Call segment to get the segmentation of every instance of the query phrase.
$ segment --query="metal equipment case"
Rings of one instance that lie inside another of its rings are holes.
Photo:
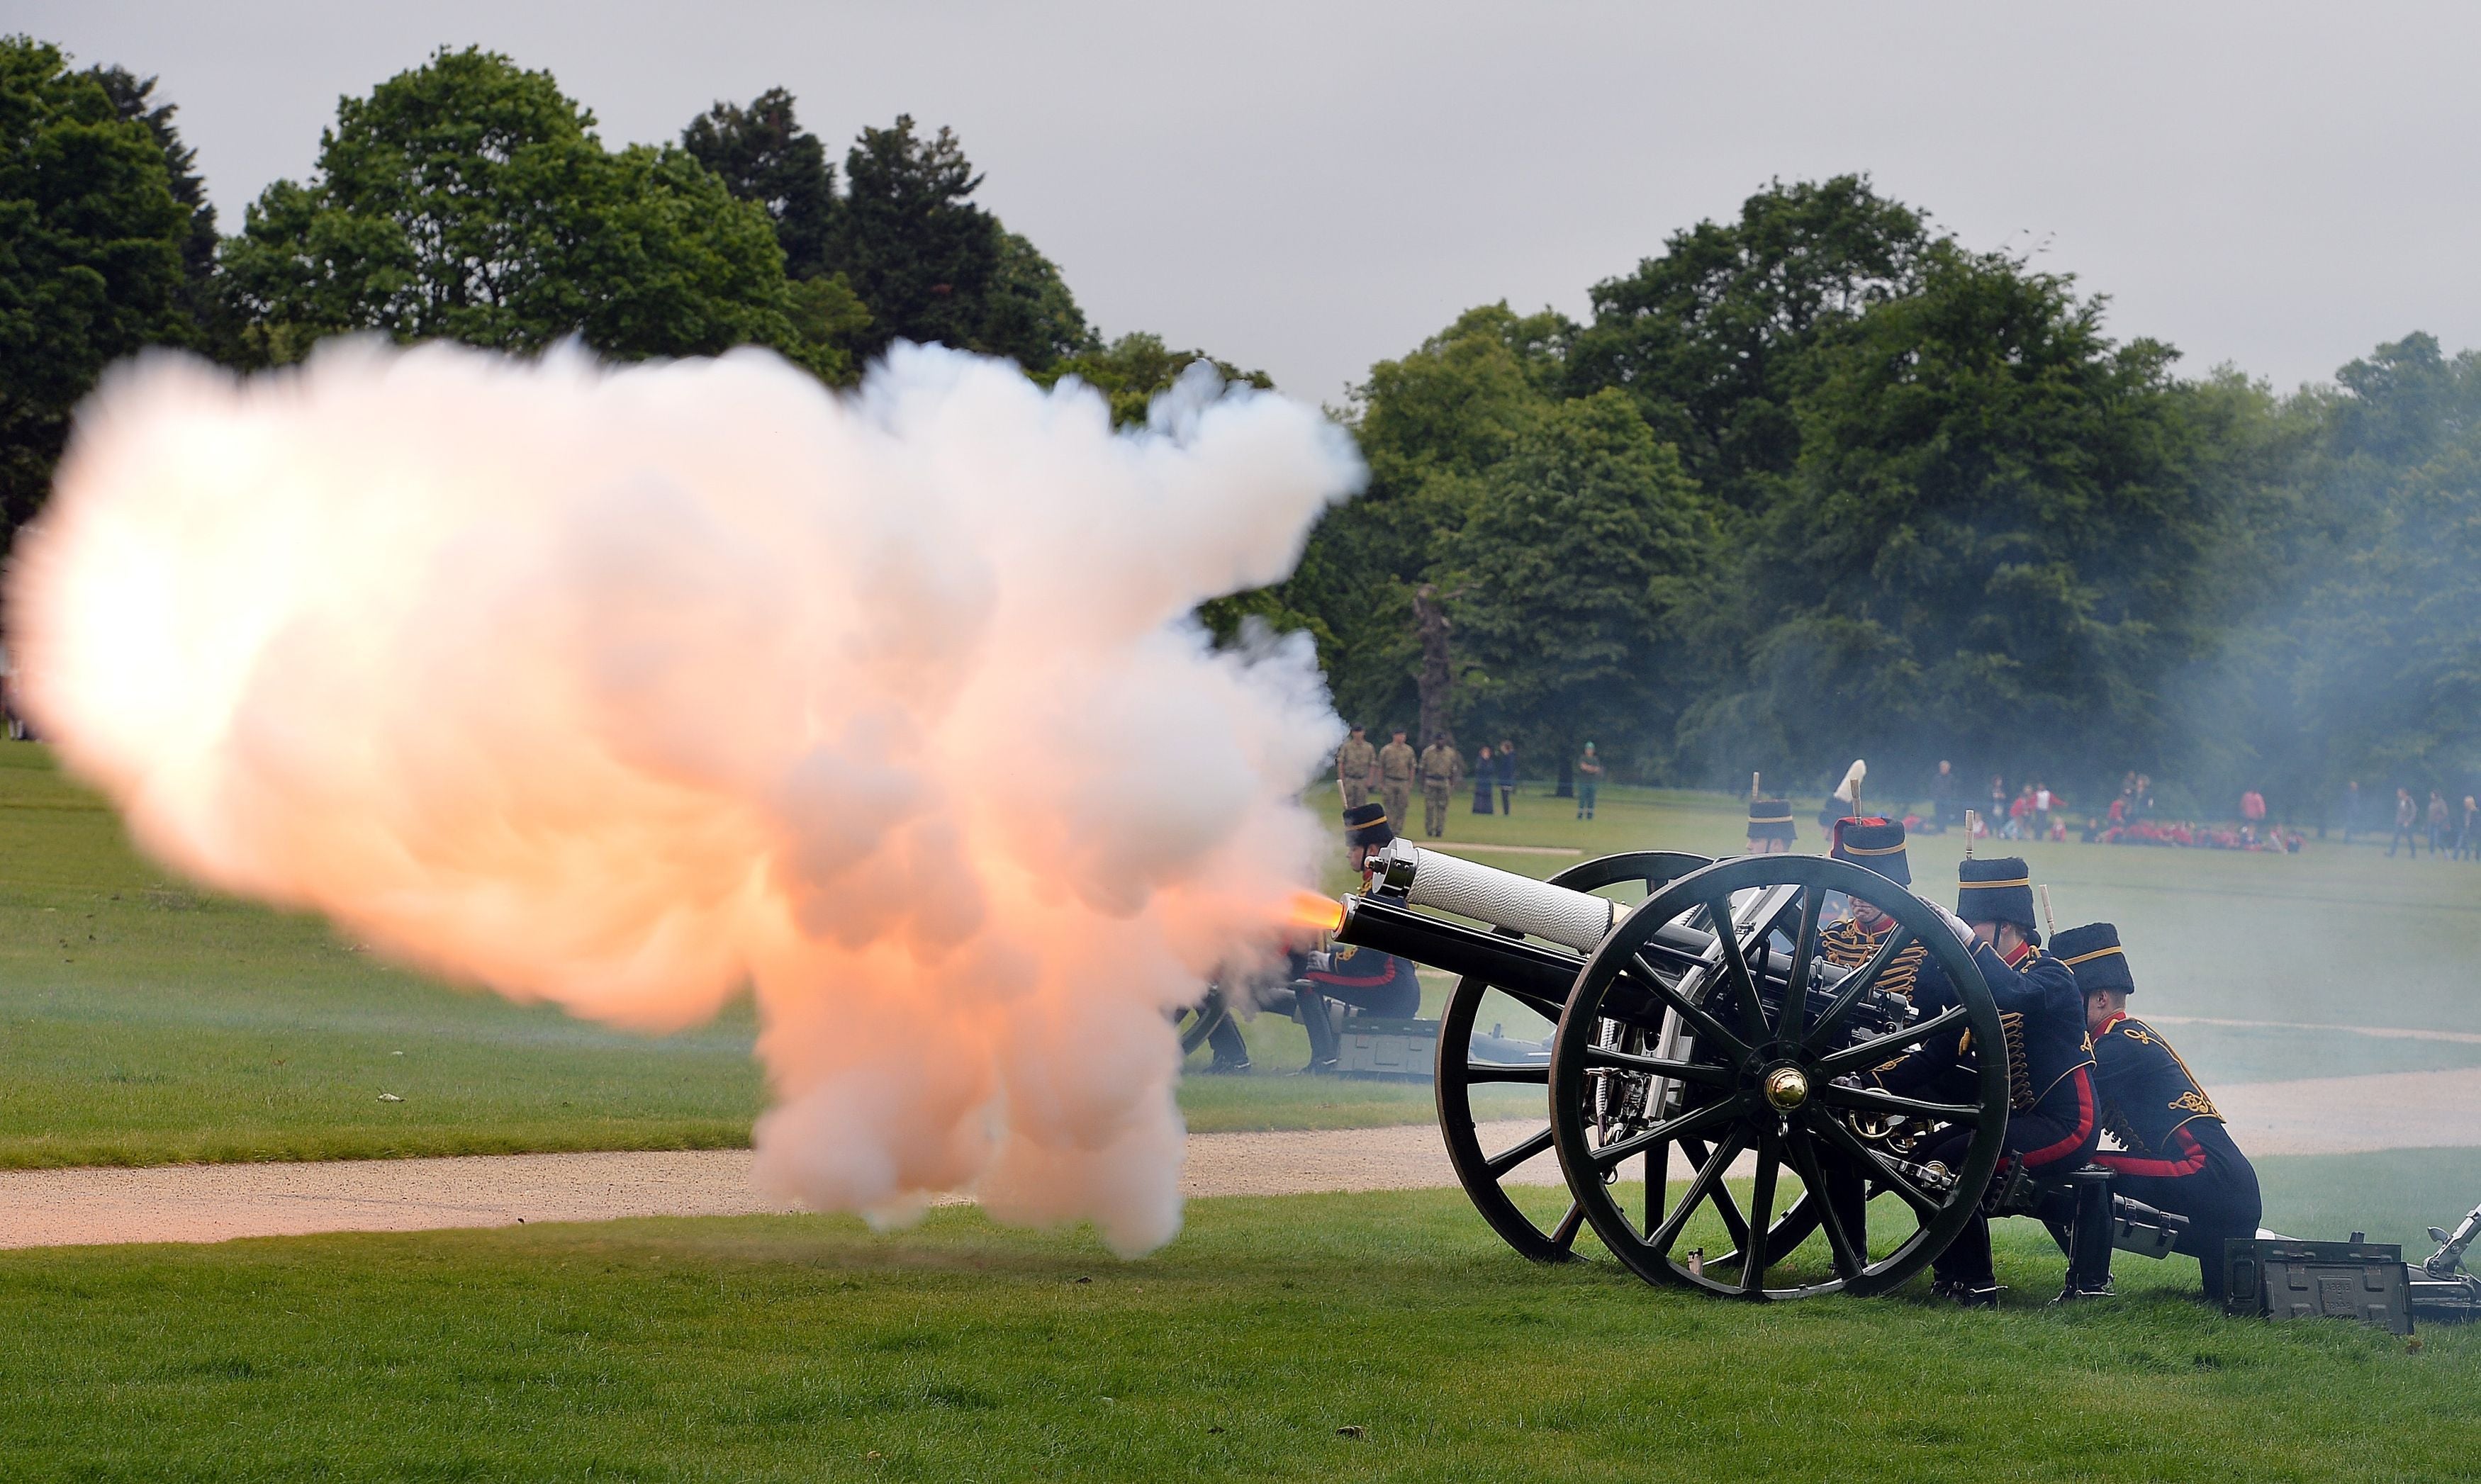
[[[2408,1275],[2399,1245],[2357,1240],[2340,1242],[2272,1238],[2235,1238],[2225,1243],[2226,1313],[2284,1319],[2329,1316],[2355,1319],[2405,1336],[2414,1332]]]

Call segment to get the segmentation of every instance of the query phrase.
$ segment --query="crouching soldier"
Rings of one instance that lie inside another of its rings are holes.
[[[1324,950],[1293,955],[1292,1008],[1308,1033],[1312,1056],[1305,1070],[1312,1073],[1333,1072],[1338,1064],[1339,1043],[1328,1002],[1340,1003],[1371,1016],[1411,1019],[1419,1014],[1422,994],[1413,961],[1374,950],[1339,944]],[[1370,803],[1345,811],[1347,848],[1353,869],[1362,869],[1370,856],[1396,837],[1383,804]],[[1262,998],[1265,1007],[1281,1007],[1278,997]]]
[[[2004,1045],[1979,1048],[1965,1036],[1946,1056],[1944,1048],[1928,1047],[1905,1059],[1932,1073],[1985,1055],[2005,1056],[2009,1070],[2011,1108],[2004,1135],[2001,1177],[2018,1168],[2036,1180],[2054,1179],[2087,1162],[2097,1147],[2100,1130],[2092,1054],[2075,972],[2040,948],[2027,863],[2020,858],[1962,861],[1957,912],[1943,915],[1976,961],[1999,1013]],[[1974,1308],[1995,1305],[1998,1293],[1987,1217],[1978,1213],[1934,1263],[1934,1292]],[[1927,1145],[1924,1160],[1958,1169],[1973,1131],[1957,1128]],[[1903,1091],[1904,1062],[1876,1074],[1882,1084]]]
[[[2060,931],[2051,948],[2073,971],[2083,997],[2093,1047],[2102,1123],[2123,1150],[2098,1153],[2094,1160],[2112,1171],[2111,1192],[2189,1220],[2175,1249],[2200,1261],[2206,1296],[2219,1302],[2223,1295],[2223,1248],[2227,1238],[2255,1237],[2263,1212],[2255,1169],[2233,1142],[2215,1106],[2179,1054],[2157,1031],[2128,1014],[2128,1001],[2134,988],[2131,969],[2113,924],[2095,924]]]

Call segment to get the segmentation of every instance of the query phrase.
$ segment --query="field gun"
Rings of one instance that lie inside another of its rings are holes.
[[[1999,1044],[1998,1012],[1974,962],[1936,911],[1888,878],[1841,861],[1786,854],[1715,861],[1668,851],[1606,856],[1539,881],[1397,840],[1369,859],[1365,891],[1345,899],[1338,940],[1399,954],[1460,976],[1440,1022],[1436,1085],[1443,1136],[1466,1190],[1493,1229],[1529,1258],[1565,1261],[1585,1224],[1621,1262],[1647,1279],[1758,1299],[1888,1291],[1925,1266],[1971,1219],[1998,1161],[2009,1099],[2004,1062],[1983,1057],[1963,1092],[1910,1098],[1864,1084],[1859,1075],[1939,1035]],[[1545,1087],[1550,1127],[1493,1154],[1474,1106],[1475,1089],[1512,1082]],[[1475,1025],[1494,999],[1555,1022],[1547,1059],[1475,1057]],[[1572,1200],[1555,1223],[1540,1225],[1508,1189],[1523,1165],[1554,1152]],[[1862,962],[1837,964],[1823,934],[1861,902],[1894,922]],[[1918,1165],[1907,1157],[1924,1131],[1962,1127],[1972,1135],[1955,1168]],[[1952,991],[1951,1003],[1916,1007],[1904,988],[1924,959],[1936,962]],[[1745,1210],[1726,1178],[1751,1180]],[[1788,1170],[1798,1192],[1778,1207]]]
[[[2481,1318],[2481,1278],[2464,1267],[2466,1252],[2481,1235],[2481,1205],[2468,1211],[2451,1234],[2435,1226],[2428,1228],[2428,1235],[2441,1245],[2409,1275],[2409,1297],[2414,1314],[2422,1317],[2458,1321]]]

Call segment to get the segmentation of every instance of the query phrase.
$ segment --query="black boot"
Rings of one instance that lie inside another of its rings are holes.
[[[2070,1231],[2070,1264],[2060,1302],[2113,1294],[2111,1271],[2115,1224],[2107,1169],[2089,1164],[2072,1173],[2068,1179],[2074,1191],[2075,1209]]]

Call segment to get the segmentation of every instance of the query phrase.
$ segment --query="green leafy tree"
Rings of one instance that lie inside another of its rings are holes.
[[[2315,428],[2268,518],[2253,524],[2259,606],[2230,637],[2216,716],[2248,743],[2236,761],[2259,767],[2312,817],[2353,777],[2380,808],[2397,784],[2465,793],[2481,786],[2481,351],[2446,356],[2433,336],[2414,333],[2340,369],[2333,391],[2309,394],[2300,411]]]
[[[796,279],[827,275],[829,248],[838,225],[839,201],[833,166],[822,140],[798,127],[794,97],[780,87],[761,93],[745,107],[719,101],[683,130],[682,146],[737,197],[765,208],[785,255],[787,273]]]
[[[1565,752],[1589,739],[1625,767],[1658,772],[1666,768],[1673,722],[1685,700],[1681,684],[1698,673],[1695,657],[1684,651],[1683,622],[1713,567],[1719,529],[1714,510],[1667,444],[1659,443],[1625,393],[1608,389],[1545,409],[1481,475],[1481,499],[1444,553],[1464,663],[1459,713],[1492,735],[1518,733]]]
[[[217,311],[214,277],[220,237],[216,209],[206,198],[204,181],[196,167],[196,150],[183,143],[173,119],[178,105],[156,100],[157,77],[139,78],[118,65],[99,65],[88,70],[113,101],[116,112],[124,119],[144,124],[164,154],[171,195],[189,213],[188,230],[181,247],[186,282],[185,306],[202,326],[211,322]]]
[[[1907,760],[1953,753],[2076,777],[2096,777],[2132,750],[2160,750],[2168,717],[2159,688],[2210,642],[2194,580],[2222,519],[2196,477],[2195,425],[2169,370],[2175,352],[2153,340],[2115,345],[2101,332],[2102,300],[2076,298],[2069,278],[2028,272],[2019,260],[1939,246],[1927,255],[1919,290],[1874,304],[1820,350],[1818,384],[1799,399],[1802,453],[1796,478],[1772,507],[1741,583],[1762,621],[1746,648],[1742,683],[1702,710],[1696,722],[1720,756],[1786,762],[1804,772],[1857,753]]]
[[[65,443],[70,412],[109,362],[154,343],[191,344],[196,327],[185,310],[184,247],[191,239],[194,214],[176,197],[165,149],[144,120],[126,117],[103,81],[72,70],[59,48],[20,36],[0,38],[0,542],[35,513],[48,492],[52,470]]]
[[[847,195],[829,263],[844,273],[875,319],[862,350],[875,355],[898,339],[939,343],[1011,357],[1032,372],[1093,348],[1093,336],[1055,265],[969,198],[981,183],[951,130],[925,137],[907,115],[887,129],[865,128],[846,158]]]
[[[297,358],[319,335],[374,329],[405,341],[441,337],[502,350],[530,351],[574,333],[604,353],[621,357],[715,353],[741,344],[769,344],[831,378],[848,373],[827,303],[793,294],[770,221],[761,208],[739,201],[685,150],[638,146],[610,153],[592,132],[593,116],[563,95],[549,73],[524,70],[497,53],[449,50],[341,106],[310,183],[274,182],[249,209],[244,234],[227,245],[222,265],[232,293],[249,318],[253,350],[273,361]]]
[[[1332,638],[1321,645],[1331,687],[1343,714],[1378,728],[1415,716],[1420,657],[1412,606],[1414,588],[1433,576],[1446,547],[1483,498],[1482,473],[1508,455],[1557,403],[1565,349],[1574,325],[1554,312],[1520,316],[1502,303],[1470,310],[1405,357],[1373,365],[1369,381],[1357,388],[1353,426],[1371,477],[1367,493],[1328,514],[1314,533],[1300,568],[1281,589],[1292,608],[1319,619]]]
[[[1923,214],[1877,195],[1866,176],[1846,175],[1820,182],[1776,183],[1747,199],[1735,222],[1703,221],[1669,238],[1663,253],[1592,289],[1593,322],[1578,334],[1570,360],[1572,392],[1617,386],[1632,395],[1658,436],[1677,445],[1691,474],[1735,509],[1762,509],[1798,462],[1802,437],[1794,403],[1815,381],[1815,352],[1830,332],[1876,305],[1915,292],[1931,239]]]

